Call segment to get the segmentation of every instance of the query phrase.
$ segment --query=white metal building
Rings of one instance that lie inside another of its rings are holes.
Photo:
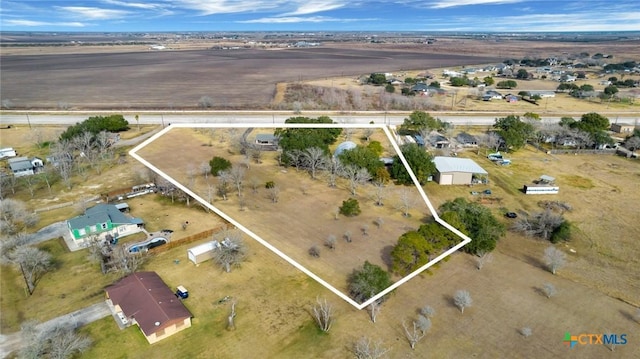
[[[435,180],[438,184],[445,185],[467,185],[472,183],[473,175],[481,175],[486,176],[489,174],[485,170],[472,160],[465,158],[435,156],[433,161],[437,170]]]
[[[200,263],[208,260],[213,258],[214,251],[221,246],[216,240],[204,243],[192,248],[188,249],[188,259],[192,261],[196,265]]]

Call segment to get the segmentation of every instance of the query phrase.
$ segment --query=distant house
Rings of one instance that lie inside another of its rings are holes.
[[[114,313],[114,315],[123,327],[133,324],[138,325],[148,342],[152,344],[168,337],[191,326],[191,314],[182,302],[155,272],[136,272],[122,279],[105,289],[106,293],[107,303]]]
[[[86,210],[84,215],[67,220],[68,229],[73,239],[76,244],[85,244],[86,239],[93,236],[103,239],[110,235],[113,238],[118,238],[137,233],[141,231],[144,223],[141,219],[128,217],[115,205],[105,204],[99,204]]]
[[[505,100],[510,103],[514,103],[518,101],[519,99],[519,97],[515,95],[511,94],[509,94],[505,96]]]
[[[488,176],[488,173],[481,167],[471,159],[463,158],[437,156],[433,159],[437,172],[435,178],[436,182],[441,185],[468,185],[473,183],[474,176]]]
[[[554,91],[536,90],[532,90],[528,91],[530,96],[532,97],[537,95],[541,97],[539,98],[552,98],[556,96],[556,94]]]
[[[503,99],[504,97],[502,94],[497,91],[493,90],[487,90],[482,98],[487,97],[491,100],[492,99]]]
[[[277,149],[279,145],[279,137],[274,135],[275,134],[257,134],[255,138],[255,145],[264,150],[277,150]]]
[[[35,157],[30,159],[26,157],[17,157],[8,159],[8,164],[11,171],[15,177],[19,177],[33,175],[43,168],[44,164],[40,158]]]
[[[418,93],[425,95],[428,94],[430,95],[433,94],[442,95],[446,94],[446,91],[440,88],[434,86],[430,86],[424,83],[418,83],[413,86],[409,89],[413,92]]]
[[[612,84],[613,83],[609,80],[603,80],[599,82],[599,85],[608,86]]]
[[[630,124],[624,123],[615,123],[610,126],[611,131],[618,133],[628,134],[633,133],[634,129],[635,131],[635,126]]]
[[[456,140],[464,147],[476,147],[478,146],[478,142],[476,137],[465,132],[462,132],[457,135]]]
[[[444,148],[448,148],[450,145],[450,141],[444,136],[435,131],[432,131],[429,137],[429,141],[431,145],[435,148],[439,149]]]

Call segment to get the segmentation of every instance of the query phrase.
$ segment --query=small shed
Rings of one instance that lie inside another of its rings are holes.
[[[192,248],[188,249],[187,253],[188,255],[188,259],[197,265],[202,262],[212,259],[214,254],[215,250],[220,247],[219,242],[214,240],[209,242],[204,243]]]

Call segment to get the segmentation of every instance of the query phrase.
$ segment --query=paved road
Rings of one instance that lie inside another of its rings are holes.
[[[235,113],[223,112],[185,112],[173,111],[162,114],[138,112],[140,124],[156,124],[165,126],[174,123],[262,123],[266,124],[283,123],[287,119],[296,115],[292,113],[265,111],[244,111]],[[12,124],[33,124],[44,125],[65,124],[69,125],[81,122],[90,116],[99,114],[88,112],[60,113],[52,111],[45,113],[29,114],[22,112],[6,113],[0,114],[0,121],[3,125]],[[336,113],[328,114],[334,121],[341,123],[360,123],[365,124],[371,121],[378,124],[401,124],[408,113],[391,112],[387,113],[376,111],[359,111],[347,114]],[[492,113],[488,114],[469,112],[443,113],[429,112],[434,116],[457,125],[489,125],[494,123],[496,117],[502,117],[512,113]],[[639,113],[612,113],[601,112],[601,114],[609,117],[612,121],[617,120],[624,122],[633,122],[640,117]],[[558,122],[563,115],[578,117],[582,113],[568,113],[565,114],[541,115],[544,120]],[[328,113],[318,112],[302,112],[301,116],[315,117]],[[136,124],[134,113],[124,115],[130,124]]]
[[[93,322],[111,315],[111,311],[105,301],[101,301],[95,304],[53,319],[49,321],[42,323],[38,326],[38,329],[45,330],[55,325],[60,324],[77,328]],[[10,353],[21,349],[23,344],[21,332],[12,333],[4,335],[0,335],[0,358],[6,358]]]
[[[68,228],[65,221],[61,221],[52,224],[41,229],[34,233],[27,234],[27,243],[31,245],[32,244],[37,244],[49,240],[61,237],[68,231]]]

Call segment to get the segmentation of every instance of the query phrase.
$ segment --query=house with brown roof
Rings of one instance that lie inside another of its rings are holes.
[[[162,280],[156,272],[136,272],[122,279],[105,289],[108,304],[114,313],[114,317],[121,322],[117,323],[122,327],[133,324],[137,324],[150,344],[157,342],[191,326],[191,314],[182,302]]]

